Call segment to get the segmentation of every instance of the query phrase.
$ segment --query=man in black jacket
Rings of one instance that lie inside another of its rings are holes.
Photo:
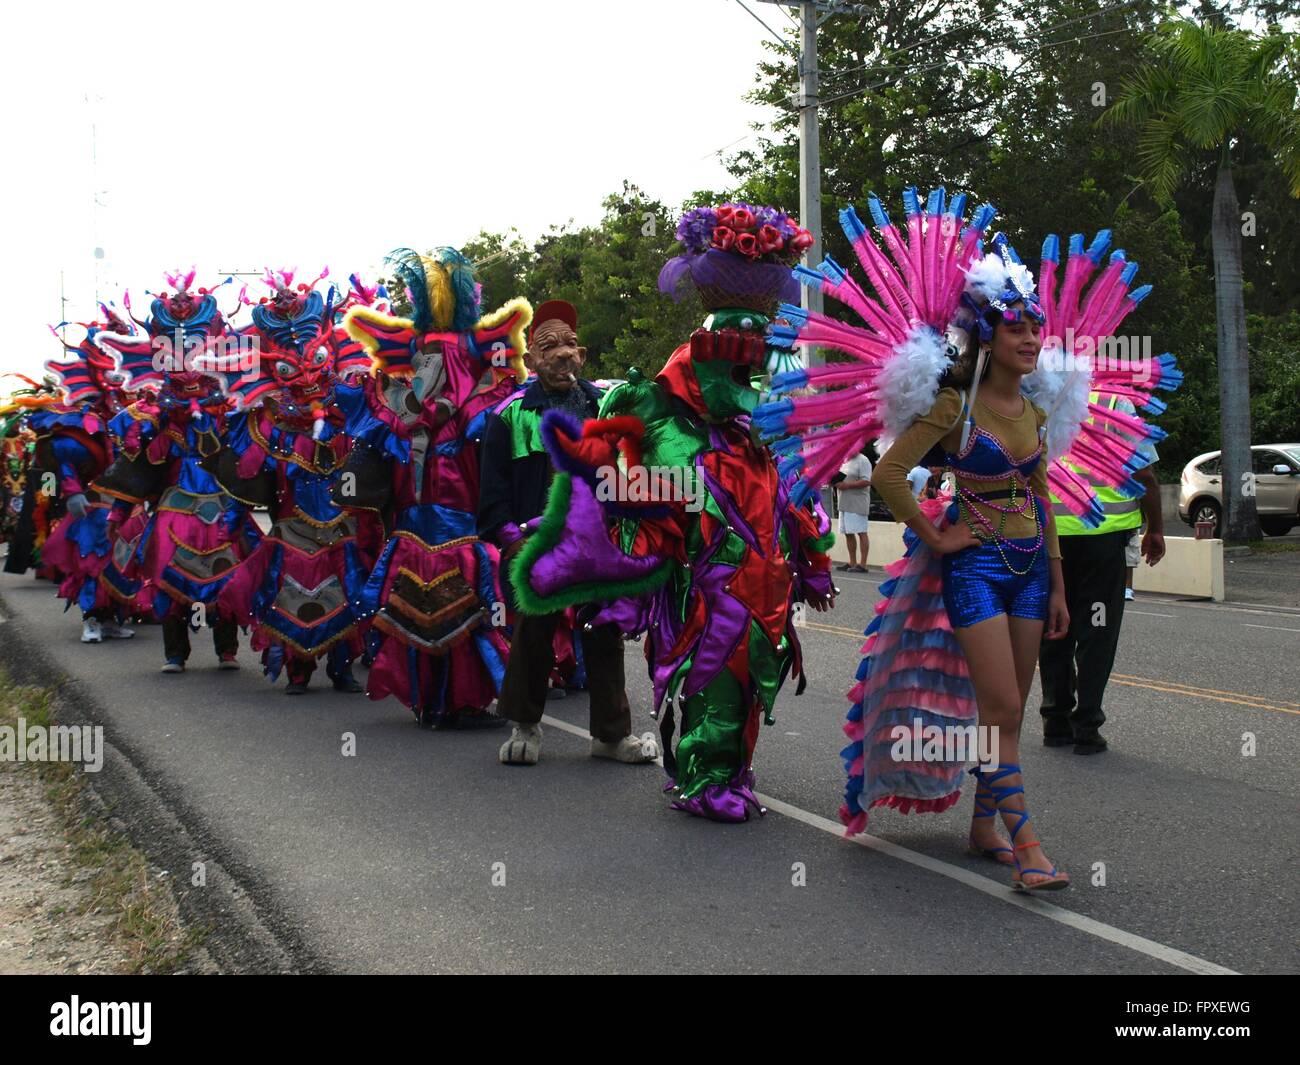
[[[525,361],[535,377],[486,419],[482,440],[478,530],[480,537],[496,544],[501,552],[501,574],[507,597],[514,603],[507,576],[508,564],[543,515],[554,469],[540,437],[541,420],[546,410],[561,409],[580,420],[596,416],[600,393],[594,385],[578,377],[587,352],[577,344],[577,310],[564,300],[545,301],[534,313]],[[532,765],[539,760],[541,721],[554,662],[553,638],[560,614],[532,615],[517,612],[505,677],[498,703],[498,712],[514,722],[513,734],[502,746],[498,756],[503,764]],[[616,626],[606,624],[581,632],[589,688],[591,755],[633,764],[652,762],[658,752],[652,733],[632,737],[629,705],[625,693],[622,640]]]

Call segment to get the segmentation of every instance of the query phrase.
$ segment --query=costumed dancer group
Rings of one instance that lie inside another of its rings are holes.
[[[83,642],[134,636],[129,618],[162,622],[166,673],[185,671],[193,630],[210,626],[220,667],[234,667],[242,627],[272,681],[285,674],[287,693],[303,694],[320,659],[335,689],[400,700],[426,727],[471,728],[510,723],[499,762],[533,766],[541,757],[543,708],[559,668],[590,689],[591,754],[635,765],[662,758],[672,807],[713,821],[740,822],[762,809],[755,791],[754,748],[787,678],[806,686],[798,634],[801,611],[835,605],[828,553],[834,538],[817,489],[871,441],[883,451],[872,482],[906,530],[907,553],[889,567],[849,699],[843,820],[850,835],[864,830],[873,807],[940,812],[957,803],[968,770],[976,780],[969,846],[1011,869],[1017,890],[1059,890],[1069,879],[1046,855],[1028,813],[1018,734],[1040,645],[1069,629],[1052,501],[1088,525],[1101,520],[1095,485],[1136,496],[1140,448],[1164,434],[1140,416],[1165,409],[1152,392],[1180,383],[1172,356],[1114,366],[1094,356],[1151,287],[1130,288],[1137,266],[1116,250],[1102,266],[1110,234],[1045,243],[1037,282],[1002,235],[989,235],[995,209],[908,189],[902,226],[871,198],[872,232],[850,207],[840,217],[867,284],[829,258],[814,268],[796,265],[813,238],[783,211],[734,202],[687,212],[676,231],[683,253],[663,267],[659,288],[676,299],[698,298],[704,318],[651,379],[634,369],[611,389],[585,380],[578,309],[566,301],[513,299],[486,315],[473,263],[451,248],[389,256],[411,312],[398,317],[383,286],[295,283],[292,271],[267,271],[268,297],[239,299],[252,321],[238,329],[218,310],[217,289],[192,291],[194,272],[172,275],[144,321],[105,308],[43,386],[29,381],[2,407],[6,569],[38,568],[83,615]],[[642,639],[658,734],[633,735],[623,656],[626,640]],[[981,766],[921,743],[922,736],[975,725],[997,731],[998,764]],[[948,467],[955,488],[918,504],[906,479],[917,464]],[[838,318],[793,305],[801,283],[840,302]],[[799,357],[815,348],[832,354],[814,366]],[[364,687],[352,670],[358,658],[370,666]]]

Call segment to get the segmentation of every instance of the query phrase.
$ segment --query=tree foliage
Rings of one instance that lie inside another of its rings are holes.
[[[1000,223],[1032,267],[1045,234],[1108,229],[1156,290],[1125,326],[1150,337],[1153,352],[1174,351],[1188,378],[1161,422],[1172,434],[1161,446],[1163,476],[1172,480],[1188,457],[1218,447],[1213,278],[1209,242],[1214,171],[1193,165],[1171,199],[1154,196],[1142,173],[1140,129],[1126,125],[1098,128],[1097,121],[1147,59],[1147,38],[1168,15],[1164,0],[882,0],[830,16],[819,31],[821,149],[825,251],[845,263],[854,259],[835,221],[838,210],[875,192],[894,210],[905,186],[939,184],[1000,208]],[[631,365],[653,373],[698,323],[700,312],[692,303],[676,304],[657,290],[658,269],[678,250],[672,232],[682,209],[727,196],[798,212],[797,70],[792,52],[774,44],[756,73],[752,99],[776,107],[776,121],[756,131],[753,147],[729,157],[730,188],[694,194],[685,204],[666,204],[628,181],[604,200],[602,218],[595,225],[556,224],[531,244],[513,230],[486,230],[462,250],[479,262],[487,309],[514,295],[570,299],[580,310],[580,339],[589,348],[590,376],[623,376]],[[1300,312],[1300,216],[1277,154],[1250,140],[1236,146],[1242,207],[1253,214],[1256,232],[1243,243],[1243,262],[1252,341],[1251,381],[1258,439],[1300,438],[1293,376],[1284,369],[1299,357],[1294,312]],[[1203,1],[1201,15],[1264,22],[1297,15],[1298,0]],[[1293,42],[1278,64],[1293,93],[1299,67]]]

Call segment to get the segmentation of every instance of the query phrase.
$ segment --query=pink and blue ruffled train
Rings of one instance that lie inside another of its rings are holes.
[[[955,638],[943,604],[940,559],[909,529],[903,534],[907,549],[903,557],[885,568],[890,578],[881,587],[882,599],[876,604],[876,616],[868,625],[855,687],[847,694],[852,703],[844,730],[851,742],[841,752],[849,778],[840,815],[849,836],[865,830],[871,808],[886,805],[903,813],[942,811],[958,802],[965,763],[956,761],[917,761],[893,756],[903,738],[910,745],[919,721],[921,729],[973,726],[978,720],[977,706],[965,659]],[[945,499],[924,502],[921,509],[941,529],[946,522]]]

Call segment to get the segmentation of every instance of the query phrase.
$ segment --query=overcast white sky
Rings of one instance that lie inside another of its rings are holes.
[[[771,114],[746,102],[767,32],[733,0],[519,0],[287,4],[228,0],[218,3],[45,3],[9,7],[0,122],[6,154],[2,193],[4,299],[15,310],[0,368],[38,374],[44,360],[61,353],[46,324],[91,318],[99,247],[99,297],[116,300],[128,286],[138,313],[166,269],[197,264],[200,284],[211,284],[229,271],[288,266],[314,277],[325,264],[339,279],[358,269],[373,278],[385,251],[400,245],[459,244],[484,228],[537,235],[556,222],[598,219],[600,200],[627,179],[674,205],[694,190],[728,182],[716,150],[748,136],[750,123]],[[775,29],[789,25],[781,7],[748,2]],[[61,270],[68,313],[59,310]]]

